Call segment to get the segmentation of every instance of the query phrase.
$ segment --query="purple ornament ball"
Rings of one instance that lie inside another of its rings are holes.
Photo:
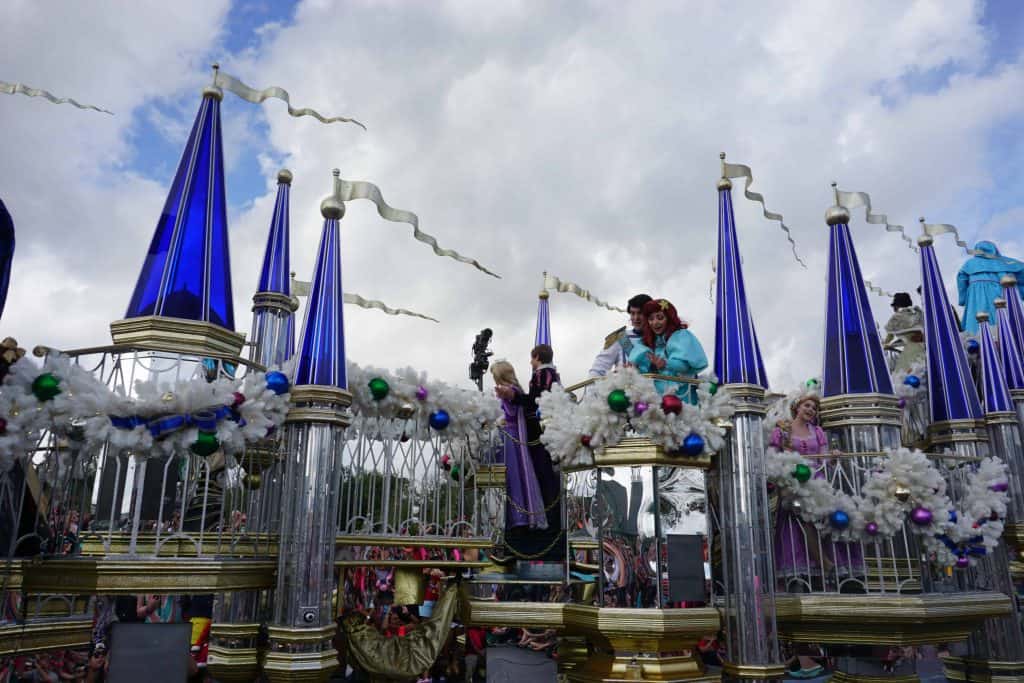
[[[1008,482],[1002,481],[1004,482],[998,482],[990,486],[990,489],[995,492],[1006,492],[1008,489]]]
[[[865,532],[870,536],[876,536],[879,532],[879,528],[877,523],[873,522],[868,522],[865,526]]]
[[[911,513],[911,519],[913,523],[919,526],[926,526],[932,522],[933,516],[931,511],[922,507],[915,507]]]
[[[957,557],[956,564],[955,562],[957,568],[964,569],[968,567],[970,563],[969,558],[965,556]]]
[[[428,391],[425,387],[421,385],[416,389],[415,396],[418,400],[422,401],[426,399],[428,395]]]
[[[906,407],[906,399],[902,397],[898,399],[898,406],[901,410],[902,409]]]
[[[634,413],[638,416],[642,415],[649,407],[648,403],[641,401],[639,401],[634,404]]]

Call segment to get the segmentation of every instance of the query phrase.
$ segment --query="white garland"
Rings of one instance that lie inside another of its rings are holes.
[[[50,354],[40,367],[27,355],[11,366],[0,391],[0,416],[6,420],[6,431],[0,437],[0,472],[9,469],[16,458],[29,456],[46,431],[69,438],[87,448],[97,448],[108,442],[117,449],[131,449],[136,455],[163,454],[168,455],[185,451],[196,441],[198,429],[192,425],[155,438],[144,424],[126,430],[114,426],[110,417],[137,417],[144,421],[177,415],[189,415],[234,405],[236,391],[246,398],[236,409],[241,420],[221,419],[217,421],[216,436],[222,450],[228,454],[241,452],[247,443],[258,442],[283,423],[289,404],[289,393],[277,395],[266,386],[266,373],[251,370],[242,380],[222,378],[209,382],[204,378],[168,383],[136,382],[134,397],[112,390],[93,375],[62,355]],[[46,402],[39,400],[32,391],[33,382],[44,373],[52,374],[59,382],[60,393]]]
[[[904,448],[892,449],[876,460],[877,464],[865,481],[860,496],[854,497],[833,488],[826,479],[813,477],[814,472],[821,467],[798,453],[770,448],[767,452],[766,474],[769,481],[779,488],[785,502],[792,507],[792,501],[799,501],[798,516],[835,541],[870,541],[890,538],[908,525],[937,563],[947,566],[956,562],[958,554],[974,559],[967,549],[991,551],[998,543],[1003,531],[1009,497],[1006,491],[997,490],[1006,486],[1008,475],[1007,466],[997,458],[986,458],[969,474],[960,504],[954,506],[946,492],[946,481],[934,463],[923,452]],[[917,506],[932,512],[931,522],[922,526],[911,521],[911,513]],[[846,529],[836,529],[831,522],[831,514],[838,510],[845,512],[850,520]],[[807,465],[813,476],[801,484],[794,476],[798,465]],[[878,525],[875,535],[866,533],[868,523]],[[906,495],[904,501],[897,497],[897,490]],[[950,549],[949,545],[957,546],[957,553]]]
[[[642,375],[634,367],[618,368],[594,383],[580,401],[576,401],[559,386],[541,396],[538,402],[545,427],[541,439],[555,461],[567,468],[593,465],[593,455],[619,443],[629,425],[640,435],[669,450],[678,450],[688,435],[697,433],[704,441],[704,452],[711,454],[724,446],[724,431],[717,422],[732,416],[734,409],[725,391],[711,394],[711,382],[706,378],[697,386],[698,406],[690,405],[684,401],[679,414],[666,414],[662,408],[662,398],[655,387],[654,381]],[[629,399],[629,408],[620,414],[608,406],[608,394],[621,389]],[[638,415],[636,408],[640,402],[648,407]],[[589,438],[589,445],[584,445],[583,437]]]
[[[350,362],[347,367],[349,392],[353,395],[352,411],[355,416],[364,420],[381,419],[377,427],[381,437],[393,438],[402,434],[426,433],[431,415],[441,409],[448,414],[450,421],[442,433],[449,438],[476,436],[496,425],[502,414],[500,404],[496,398],[478,391],[455,387],[440,381],[428,379],[426,373],[407,368],[394,371],[371,367],[363,367]],[[390,386],[386,397],[380,400],[374,399],[369,387],[370,380],[381,378]],[[421,400],[416,393],[424,389],[426,394]]]
[[[928,386],[927,367],[926,363],[921,362],[913,364],[910,369],[893,372],[891,375],[894,393],[899,397],[904,399],[909,403],[913,401],[922,400],[927,396],[927,390]],[[911,375],[915,376],[920,380],[919,387],[913,387],[905,383],[906,378]]]

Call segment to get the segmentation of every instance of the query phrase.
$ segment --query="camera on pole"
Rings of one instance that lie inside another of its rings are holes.
[[[472,347],[473,361],[469,367],[469,378],[477,384],[478,390],[483,391],[483,377],[489,367],[489,363],[488,359],[493,353],[487,349],[492,337],[492,330],[488,328],[484,328],[476,337]]]

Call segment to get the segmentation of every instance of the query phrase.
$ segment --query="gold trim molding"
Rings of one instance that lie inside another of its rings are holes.
[[[664,448],[643,437],[623,438],[619,443],[606,449],[602,452],[594,452],[594,465],[569,469],[565,471],[577,471],[603,467],[624,466],[657,466],[680,467],[699,469],[710,469],[712,462],[712,456],[707,454],[697,456],[671,455],[665,452]]]
[[[47,559],[34,566],[25,577],[25,589],[32,593],[83,594],[198,593],[264,589],[273,588],[277,560],[211,560],[189,559],[173,560],[121,559],[117,560],[82,558],[78,559]]]
[[[856,674],[852,674],[840,671],[836,671],[832,674],[831,681],[838,683],[918,683],[920,678],[917,674],[906,675],[880,676]]]
[[[276,292],[256,292],[253,297],[253,304],[252,311],[255,312],[260,308],[272,309],[280,311],[287,314],[294,314],[298,309],[296,302],[292,297]]]
[[[337,652],[332,648],[318,652],[299,653],[277,652],[269,651],[264,654],[262,665],[263,672],[271,683],[283,682],[320,683],[327,681],[334,670],[338,667]]]
[[[823,428],[830,429],[849,426],[892,426],[898,428],[902,426],[902,412],[898,405],[898,398],[893,395],[877,393],[867,393],[863,394],[845,394],[823,398],[820,402],[820,419]]]
[[[986,683],[1018,683],[1024,680],[1024,661],[1012,662],[982,660],[960,657],[941,657],[944,667],[944,673],[949,680],[958,681],[980,681]]]
[[[936,422],[929,425],[927,431],[929,443],[934,446],[958,443],[965,443],[988,442],[988,436],[985,427],[985,421],[981,419],[975,420],[966,419],[964,420],[951,420]]]
[[[336,547],[352,546],[375,547],[419,547],[431,549],[489,549],[494,547],[494,541],[488,538],[434,537],[397,536],[379,536],[337,535],[335,539]]]
[[[144,316],[115,321],[110,324],[112,342],[119,345],[129,345],[138,348],[200,355],[231,356],[239,355],[245,343],[245,336],[212,323],[160,316]]]
[[[83,647],[89,644],[92,638],[92,619],[80,619],[74,620],[62,619],[46,622],[15,624],[0,626],[0,656],[4,656],[51,649],[65,649]]]
[[[492,488],[504,489],[506,485],[506,465],[502,464],[489,464],[478,466],[476,470],[472,475],[471,479],[475,481],[477,488],[481,489]]]
[[[334,623],[318,628],[304,628],[273,626],[268,626],[268,635],[270,640],[290,644],[315,644],[330,640],[335,634],[337,628]]]
[[[771,679],[784,679],[787,672],[786,664],[764,665],[738,664],[727,662],[723,662],[723,672],[728,675],[735,678],[766,680]]]
[[[286,423],[307,422],[329,423],[343,427],[347,427],[350,422],[350,417],[346,409],[351,405],[353,399],[349,392],[336,387],[317,385],[296,385],[291,388],[290,395],[292,405],[285,419]]]
[[[776,598],[776,613],[780,638],[798,642],[859,645],[909,645],[938,644],[963,640],[987,618],[1010,615],[1013,608],[1010,599],[1001,593],[983,592],[966,592],[953,594],[931,594],[908,596],[883,594],[853,595],[818,594],[796,595],[779,594]]]
[[[195,542],[182,537],[165,540],[171,534],[163,533],[159,550],[157,548],[156,534],[151,532],[141,532],[137,534],[135,554],[142,557],[171,559],[194,558],[198,555]],[[129,554],[131,535],[127,532],[112,532],[100,531],[93,535],[86,536],[82,539],[80,557],[90,557],[125,556]],[[229,543],[222,544],[223,554],[229,554],[234,557],[276,559],[278,551],[277,534],[257,533],[242,535],[233,547]],[[204,543],[206,550],[216,549],[216,541]],[[105,546],[109,541],[109,549]]]

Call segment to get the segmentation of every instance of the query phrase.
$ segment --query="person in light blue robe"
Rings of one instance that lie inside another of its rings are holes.
[[[657,299],[644,305],[645,318],[642,338],[636,342],[629,354],[629,362],[642,373],[649,373],[693,379],[709,365],[704,349],[697,338],[683,326],[673,305],[665,299]],[[655,386],[660,394],[674,393],[688,403],[696,404],[697,400],[695,385],[655,379]]]
[[[979,241],[974,248],[978,255],[971,256],[963,265],[957,275],[959,305],[964,307],[964,314],[962,320],[962,329],[972,334],[978,333],[977,313],[983,311],[988,313],[993,321],[997,318],[993,300],[1004,296],[1000,281],[1004,275],[1011,274],[1017,278],[1018,286],[1018,294],[1024,292],[1024,262],[1001,255],[995,244],[989,241]]]

